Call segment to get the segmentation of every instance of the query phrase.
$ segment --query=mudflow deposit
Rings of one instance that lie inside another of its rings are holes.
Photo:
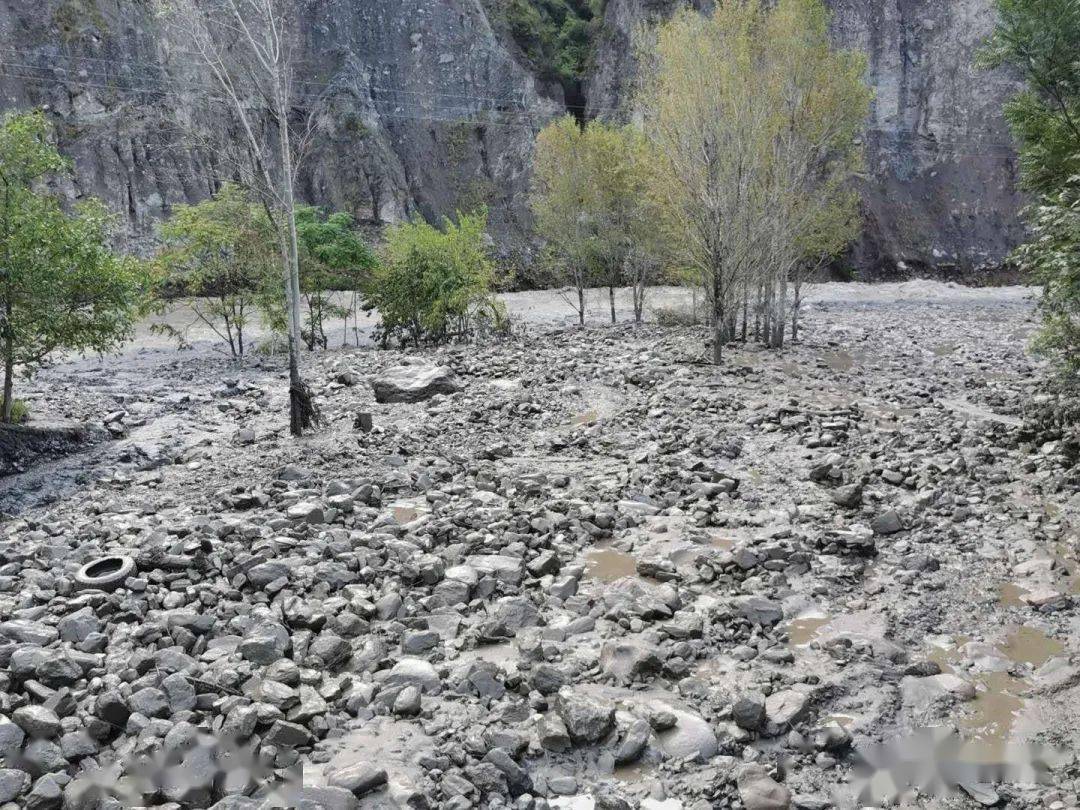
[[[812,290],[802,343],[778,353],[733,346],[722,368],[704,363],[706,327],[575,327],[553,294],[512,296],[519,332],[503,342],[426,351],[339,349],[306,358],[327,425],[299,442],[287,436],[283,363],[278,357],[233,364],[203,347],[187,352],[136,344],[119,357],[72,361],[49,370],[25,389],[34,417],[102,426],[41,444],[42,457],[8,455],[0,490],[2,566],[0,570],[0,808],[325,807],[824,810],[896,801],[907,782],[920,783],[923,806],[1075,808],[1080,787],[1080,634],[1077,627],[1079,498],[1070,447],[1031,421],[1045,371],[1025,348],[1036,321],[1030,289],[976,290],[912,281],[898,286],[822,285]]]

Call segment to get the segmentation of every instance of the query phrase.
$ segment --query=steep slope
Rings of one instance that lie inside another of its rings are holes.
[[[432,217],[481,204],[490,206],[495,228],[505,234],[520,230],[527,217],[524,196],[532,138],[539,125],[563,108],[558,84],[541,85],[491,28],[479,0],[323,0],[305,3],[301,25],[301,109],[320,93],[330,99],[323,134],[308,160],[301,186],[306,198],[388,222],[416,212]],[[10,109],[44,105],[56,115],[61,148],[76,159],[77,179],[70,195],[95,194],[126,215],[135,234],[145,236],[173,203],[202,199],[231,167],[220,145],[228,136],[220,122],[227,119],[202,103],[217,91],[196,58],[153,10],[154,4],[129,0],[6,0],[0,11],[0,106]],[[194,119],[206,137],[195,144],[185,133]]]
[[[864,50],[870,61],[869,79],[876,93],[866,140],[868,173],[862,184],[867,224],[853,257],[856,268],[877,273],[935,268],[943,272],[966,271],[997,263],[1023,234],[1016,214],[1024,201],[1015,191],[1015,156],[1001,110],[1002,101],[1015,90],[1015,84],[1001,72],[985,73],[972,66],[976,51],[994,24],[990,0],[832,0],[834,40],[841,46]],[[590,114],[607,115],[627,109],[636,70],[633,41],[637,31],[669,16],[684,0],[609,0],[596,50],[596,69],[586,89]]]
[[[331,99],[323,133],[306,164],[300,190],[309,200],[352,211],[360,217],[389,222],[417,213],[432,217],[487,204],[497,240],[505,253],[529,253],[527,194],[532,137],[548,119],[568,109],[619,118],[627,113],[635,71],[631,33],[668,15],[682,1],[705,6],[706,0],[410,0],[308,0],[301,8],[303,108],[319,93]],[[901,269],[969,269],[998,261],[1021,234],[1016,213],[1022,201],[1014,190],[1015,161],[999,106],[1013,86],[1006,76],[975,71],[973,53],[993,23],[989,0],[834,0],[836,41],[868,52],[877,96],[867,137],[866,231],[852,258],[857,268],[881,273]],[[168,30],[150,2],[131,0],[0,0],[0,109],[45,106],[56,116],[61,149],[74,157],[77,173],[69,195],[97,194],[127,218],[136,244],[142,244],[175,203],[203,199],[230,170],[222,113],[203,103],[216,91],[181,38]],[[535,6],[548,34],[534,42],[520,29]],[[580,49],[585,29],[594,42],[590,59]],[[187,134],[192,126],[205,135],[195,144]]]

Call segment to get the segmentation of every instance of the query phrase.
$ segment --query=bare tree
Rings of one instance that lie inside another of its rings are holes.
[[[296,47],[294,26],[295,14],[293,0],[164,0],[167,19],[182,30],[221,91],[221,98],[234,116],[248,158],[240,173],[242,182],[260,195],[274,224],[278,239],[284,281],[289,360],[290,430],[297,437],[320,420],[318,410],[300,372],[300,344],[301,332],[298,243],[296,226],[294,186],[297,172],[315,132],[315,111],[312,107],[299,125],[293,123],[294,54]]]

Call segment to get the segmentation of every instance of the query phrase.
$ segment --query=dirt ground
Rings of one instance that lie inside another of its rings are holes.
[[[705,326],[606,325],[606,292],[594,291],[589,328],[577,330],[575,312],[554,292],[505,295],[516,332],[498,343],[419,350],[340,348],[307,357],[325,425],[300,441],[287,436],[283,358],[256,354],[238,363],[219,354],[201,330],[183,352],[141,327],[136,342],[115,357],[72,360],[48,369],[22,390],[37,421],[106,425],[111,438],[1,478],[0,653],[13,661],[3,679],[2,712],[27,731],[26,707],[71,697],[50,738],[57,756],[29,767],[11,802],[59,788],[66,804],[84,775],[144,750],[174,750],[177,726],[215,735],[238,727],[277,775],[302,764],[310,800],[328,807],[798,808],[854,807],[902,800],[925,806],[1076,807],[1080,781],[1080,497],[1071,449],[1031,423],[1046,371],[1026,348],[1036,324],[1032,289],[978,289],[920,281],[897,284],[812,284],[800,343],[777,352],[733,344],[720,368],[706,364]],[[461,390],[415,403],[376,403],[370,383],[401,364],[448,367]],[[138,575],[109,595],[77,590],[77,568],[106,552],[136,558]],[[186,796],[160,787],[148,803],[248,807],[216,786]],[[649,310],[687,308],[685,289],[652,290]],[[114,692],[127,717],[108,733],[97,728]],[[185,570],[162,565],[162,554],[192,554],[192,540],[206,541]],[[70,630],[75,613],[87,620],[92,641]],[[56,657],[74,661],[70,678],[56,675]],[[361,412],[372,413],[372,432],[356,427]]]

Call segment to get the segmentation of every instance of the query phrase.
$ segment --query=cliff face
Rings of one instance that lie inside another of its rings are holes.
[[[833,10],[833,37],[839,46],[860,49],[869,56],[869,80],[876,93],[866,138],[867,177],[861,182],[866,220],[863,236],[852,255],[856,268],[878,274],[928,269],[965,271],[997,263],[1024,234],[1017,215],[1024,199],[1015,191],[1016,159],[1001,111],[1002,103],[1017,87],[1004,73],[979,71],[973,65],[976,51],[995,23],[990,0],[827,0]],[[602,115],[627,105],[636,71],[633,42],[635,32],[669,16],[685,0],[609,0],[596,56],[597,68],[586,88],[590,112]],[[699,9],[708,0],[694,0]]]
[[[300,190],[308,199],[387,222],[417,213],[432,217],[486,203],[500,244],[509,252],[526,243],[529,158],[535,131],[565,108],[560,85],[539,78],[520,51],[481,0],[307,0],[302,4],[301,109],[317,94],[330,99],[322,132],[305,166]],[[1005,76],[977,72],[971,65],[974,50],[993,24],[989,0],[833,0],[836,42],[866,50],[877,96],[867,137],[868,173],[863,185],[868,227],[854,255],[857,267],[888,271],[897,265],[969,267],[998,260],[1021,235],[1016,212],[1022,202],[1013,190],[1015,162],[999,107],[1014,87]],[[133,236],[144,239],[173,204],[203,199],[229,171],[223,115],[203,103],[214,86],[186,45],[143,0],[0,0],[0,107],[7,109],[46,105],[56,119],[61,148],[76,160],[76,180],[67,193],[99,195],[128,219]],[[609,116],[627,110],[635,71],[631,35],[641,23],[664,19],[682,0],[609,0],[597,36],[593,66],[584,88],[589,112]],[[205,135],[195,144],[187,134],[193,124]]]
[[[305,164],[300,191],[307,199],[386,222],[417,213],[433,217],[482,204],[490,206],[493,229],[502,234],[523,233],[528,216],[525,194],[532,140],[539,126],[564,108],[558,85],[543,87],[493,31],[479,0],[309,0],[302,5],[298,111],[318,95],[328,100],[321,131]],[[45,105],[53,114],[62,150],[76,161],[76,179],[69,195],[94,194],[128,217],[134,236],[147,236],[174,203],[202,200],[232,169],[225,150],[227,109],[207,109],[206,100],[218,91],[190,47],[144,0],[0,0],[0,106],[10,110]],[[194,140],[187,134],[192,126],[202,135]]]

